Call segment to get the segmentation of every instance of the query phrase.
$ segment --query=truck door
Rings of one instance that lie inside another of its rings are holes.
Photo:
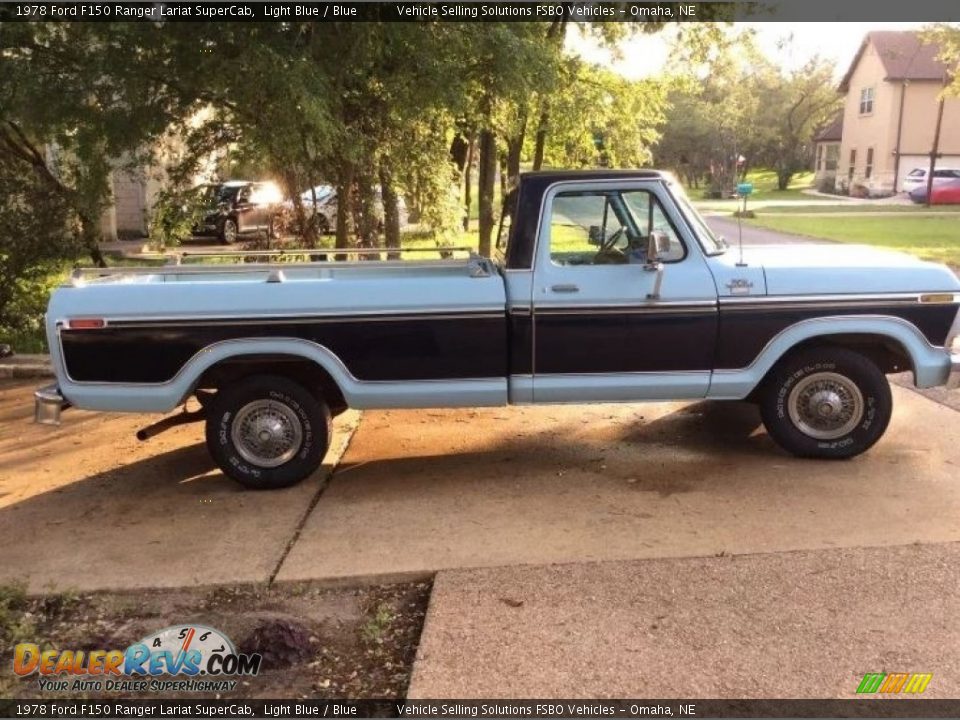
[[[533,395],[534,402],[563,402],[690,398],[704,397],[709,388],[718,319],[715,285],[699,246],[663,185],[658,182],[597,181],[558,184],[545,193],[536,254],[532,293],[534,322]],[[656,262],[647,256],[651,234],[657,232],[662,247]]]

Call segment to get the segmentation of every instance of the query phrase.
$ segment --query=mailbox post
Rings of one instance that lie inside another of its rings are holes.
[[[743,198],[743,206],[742,204],[741,214],[745,215],[747,208],[747,199],[750,194],[752,194],[754,187],[752,183],[745,182],[743,183],[738,183],[736,187],[738,197]]]

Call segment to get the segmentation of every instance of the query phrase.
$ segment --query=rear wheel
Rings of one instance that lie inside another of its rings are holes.
[[[296,484],[314,472],[320,465],[329,445],[331,429],[331,416],[327,405],[298,383],[281,376],[260,375],[247,378],[218,392],[210,402],[207,410],[206,439],[211,456],[225,474],[249,488],[256,489],[276,489]]]
[[[768,433],[782,447],[796,456],[838,459],[853,457],[865,451],[878,441],[887,428],[892,412],[892,399],[888,382],[878,367],[867,358],[855,352],[841,348],[822,347],[803,350],[782,360],[772,371],[759,395],[761,414]]]

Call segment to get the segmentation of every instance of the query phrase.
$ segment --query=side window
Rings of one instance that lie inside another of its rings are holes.
[[[580,192],[559,193],[553,200],[550,221],[550,256],[553,263],[559,265],[645,264],[647,260],[646,252],[649,236],[652,231],[665,232],[670,239],[670,249],[661,259],[667,263],[684,258],[685,249],[654,195],[644,190],[628,191]]]

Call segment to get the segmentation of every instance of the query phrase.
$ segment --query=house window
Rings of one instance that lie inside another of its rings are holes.
[[[861,89],[859,112],[862,115],[873,113],[874,99],[874,88],[871,87]]]
[[[874,154],[874,148],[868,148],[866,156],[865,178],[868,179],[871,177],[873,168]]]
[[[815,167],[817,172],[823,171],[823,156],[824,152],[823,150],[824,146],[821,144],[817,145],[816,159],[816,163]]]
[[[840,147],[839,144],[831,144],[826,147],[825,158],[825,170],[829,172],[834,172],[837,170],[839,158],[839,151]]]
[[[856,162],[856,149],[851,149],[850,151],[848,173],[848,178],[851,182],[853,179],[855,170]]]

